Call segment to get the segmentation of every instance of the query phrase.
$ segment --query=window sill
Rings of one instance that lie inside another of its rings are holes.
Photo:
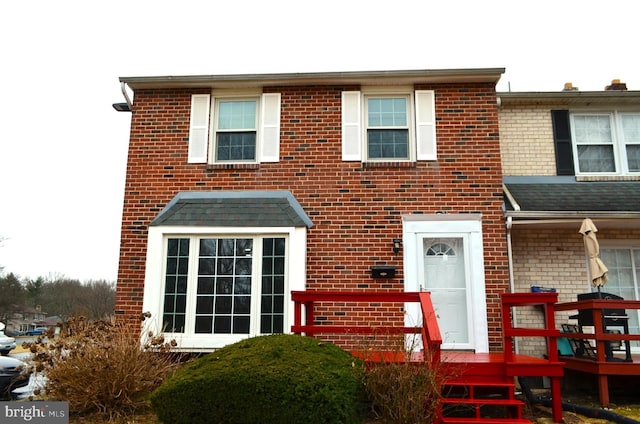
[[[585,182],[594,181],[640,181],[640,175],[591,175],[589,176],[585,175],[580,176],[576,176],[576,181],[581,181]]]
[[[416,162],[406,161],[399,162],[387,161],[377,161],[373,162],[362,162],[362,167],[365,168],[416,168]]]
[[[220,170],[225,169],[260,169],[260,163],[220,163],[218,164],[208,164],[205,169],[208,171]]]

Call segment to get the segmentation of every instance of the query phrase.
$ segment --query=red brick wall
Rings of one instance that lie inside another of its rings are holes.
[[[315,225],[308,231],[307,262],[308,288],[317,290],[340,289],[403,290],[402,255],[392,253],[392,238],[402,238],[402,215],[415,213],[430,214],[440,211],[452,213],[482,213],[490,343],[491,350],[501,349],[499,294],[508,290],[508,270],[504,222],[502,216],[501,164],[495,88],[493,84],[451,84],[447,85],[419,86],[415,89],[434,89],[436,93],[438,160],[399,166],[364,166],[358,162],[342,162],[341,157],[341,91],[358,87],[285,87],[269,89],[282,93],[280,161],[247,168],[213,168],[205,164],[187,164],[188,123],[191,94],[209,90],[144,90],[136,92],[132,121],[123,215],[116,312],[125,316],[139,316],[142,306],[147,226],[178,191],[238,190],[245,189],[286,189],[291,190]],[[370,267],[376,264],[396,265],[400,273],[392,280],[370,278]],[[390,310],[361,310],[356,316],[372,321],[383,320],[390,312],[401,318],[402,313],[397,307]],[[327,320],[340,320],[345,309],[321,311],[320,316]]]

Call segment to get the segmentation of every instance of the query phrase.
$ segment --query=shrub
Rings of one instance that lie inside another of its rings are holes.
[[[379,334],[375,333],[362,342],[363,346],[362,351],[367,358],[368,368],[364,378],[364,382],[367,399],[371,407],[370,411],[378,422],[389,424],[413,424],[434,422],[438,414],[440,403],[440,388],[448,373],[453,371],[450,366],[445,369],[440,363],[430,366],[424,362],[412,362],[410,358],[417,342],[415,337],[410,339],[386,334]],[[382,343],[386,355],[377,354]]]
[[[72,317],[62,327],[59,337],[46,339],[40,337],[36,343],[24,343],[33,353],[31,362],[35,371],[43,373],[46,382],[42,391],[35,394],[69,402],[70,413],[78,414],[98,414],[114,418],[126,417],[148,408],[148,395],[178,366],[175,356],[170,353],[172,345],[165,342],[163,337],[148,333],[148,342],[142,347],[138,327],[111,320],[88,321],[83,317]]]
[[[362,364],[349,353],[330,343],[307,337],[292,335],[271,335],[252,338],[225,347],[196,360],[181,369],[154,392],[151,398],[152,407],[162,422],[179,424],[238,423],[362,423]]]
[[[367,396],[371,403],[373,414],[383,423],[411,424],[434,422],[438,411],[440,379],[438,372],[423,364],[399,363],[380,363],[372,366],[366,373],[365,382]]]

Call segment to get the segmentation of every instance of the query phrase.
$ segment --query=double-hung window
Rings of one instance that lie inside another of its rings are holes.
[[[409,134],[410,130],[410,107],[409,96],[397,97],[372,97],[366,96],[365,100],[366,114],[366,136],[367,158],[372,159],[392,159],[409,160],[410,156]]]
[[[188,163],[200,163],[221,164],[279,162],[280,112],[281,99],[280,93],[244,93],[240,95],[224,91],[219,93],[214,91],[212,95],[208,94],[192,94],[191,104],[188,158]]]
[[[344,161],[379,162],[413,162],[417,160],[437,160],[435,113],[435,96],[432,90],[414,90],[407,88],[365,89],[361,91],[346,91],[342,93],[342,157]]]
[[[573,146],[578,174],[603,175],[620,175],[640,173],[640,114],[632,113],[614,112],[610,113],[572,113],[571,129],[574,142]]]
[[[258,103],[256,99],[250,99],[248,100],[219,100],[216,104],[217,111],[215,125],[214,157],[216,162],[235,161],[239,162],[248,161],[255,161],[256,154],[257,117]]]

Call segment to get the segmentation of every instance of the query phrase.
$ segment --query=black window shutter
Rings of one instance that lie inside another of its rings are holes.
[[[551,110],[556,160],[556,171],[557,175],[575,175],[575,171],[573,159],[573,154],[569,116],[569,110]]]

